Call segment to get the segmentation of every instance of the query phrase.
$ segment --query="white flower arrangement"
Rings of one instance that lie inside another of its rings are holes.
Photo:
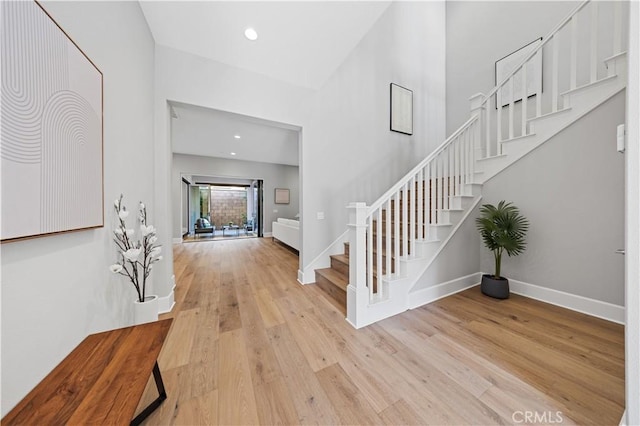
[[[134,228],[127,228],[125,221],[129,214],[122,202],[123,194],[114,203],[115,212],[119,222],[114,232],[114,241],[118,249],[119,262],[108,267],[112,273],[128,277],[136,289],[139,302],[144,302],[146,289],[146,281],[151,272],[154,263],[162,260],[160,245],[154,245],[157,240],[155,227],[147,224],[146,206],[140,201],[139,206],[139,213],[138,220],[140,224],[140,238],[135,241],[134,237],[136,232]]]

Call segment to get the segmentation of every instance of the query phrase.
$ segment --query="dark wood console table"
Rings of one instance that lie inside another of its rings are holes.
[[[89,424],[125,424],[138,425],[167,398],[157,359],[171,325],[172,318],[160,321],[89,335],[22,400],[2,420],[2,425]],[[152,372],[158,389],[159,397],[133,419],[135,411]]]

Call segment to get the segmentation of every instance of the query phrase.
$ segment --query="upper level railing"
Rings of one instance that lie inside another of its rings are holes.
[[[528,52],[496,86],[491,90],[482,103],[482,113],[483,129],[482,157],[490,157],[502,154],[502,142],[517,137],[526,136],[529,132],[528,123],[531,119],[561,110],[565,107],[562,94],[603,78],[605,73],[605,59],[622,53],[624,48],[623,38],[626,23],[622,19],[624,8],[629,7],[627,2],[603,2],[587,0],[583,2],[545,36],[530,47]],[[547,88],[543,93],[543,81]],[[549,66],[542,66],[549,61]]]

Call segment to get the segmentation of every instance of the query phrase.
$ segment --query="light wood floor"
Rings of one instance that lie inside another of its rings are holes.
[[[177,303],[173,311],[174,323],[159,359],[169,399],[147,419],[146,425],[245,424],[526,424],[525,419],[542,423],[617,425],[624,410],[624,334],[621,326],[518,296],[501,302],[481,296],[477,287],[357,331],[345,322],[343,313],[314,285],[301,286],[297,281],[298,257],[270,239],[250,239],[174,245]],[[145,405],[156,396],[154,386],[148,386],[140,406]]]

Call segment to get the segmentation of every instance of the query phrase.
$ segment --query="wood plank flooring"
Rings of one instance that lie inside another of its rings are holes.
[[[177,304],[170,315],[175,320],[159,359],[169,399],[145,422],[150,425],[352,424],[521,424],[544,423],[617,425],[624,410],[624,330],[622,326],[515,295],[503,301],[483,297],[477,287],[355,331],[344,319],[344,313],[314,285],[301,286],[297,281],[298,256],[269,239],[250,239],[174,245]],[[150,381],[139,407],[155,398],[155,388]]]

